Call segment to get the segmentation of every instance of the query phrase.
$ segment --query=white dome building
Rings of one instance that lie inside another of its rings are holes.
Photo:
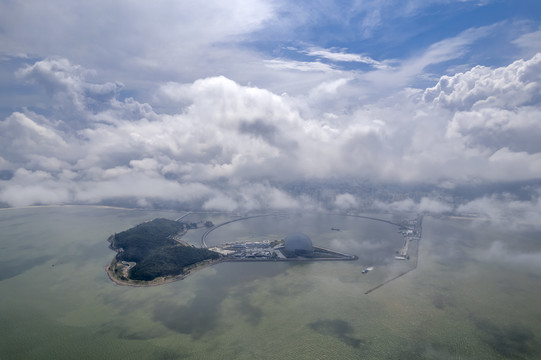
[[[298,253],[303,254],[301,253],[309,254],[313,252],[312,242],[310,238],[304,234],[300,233],[298,234],[293,234],[286,237],[284,242],[284,246],[286,251],[292,253]]]

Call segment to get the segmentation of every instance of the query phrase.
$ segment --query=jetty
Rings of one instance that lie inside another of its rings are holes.
[[[410,241],[418,240],[418,243],[416,249],[416,253],[414,259],[413,266],[409,269],[397,275],[392,278],[387,280],[368,290],[364,294],[366,295],[397,279],[403,276],[416,269],[418,265],[419,257],[419,245],[422,235],[422,223],[423,217],[421,214],[417,219],[408,221],[400,226],[404,229],[400,232],[405,236],[405,242],[402,248],[395,257],[395,259],[400,260],[409,260],[408,250]]]

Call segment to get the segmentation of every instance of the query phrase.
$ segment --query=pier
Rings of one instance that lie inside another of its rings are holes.
[[[368,290],[364,294],[366,295],[397,279],[403,276],[416,269],[418,265],[419,257],[419,252],[420,242],[422,234],[422,224],[423,216],[419,216],[415,221],[413,225],[408,226],[406,231],[403,233],[405,237],[405,242],[403,248],[399,252],[398,256],[395,257],[395,259],[404,260],[409,259],[408,250],[410,241],[417,240],[418,242],[416,249],[413,266],[409,269],[397,275],[392,278],[387,280]]]

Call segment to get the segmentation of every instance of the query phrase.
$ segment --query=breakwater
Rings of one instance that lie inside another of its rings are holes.
[[[416,269],[417,269],[419,260],[419,252],[420,242],[422,235],[422,221],[423,217],[420,216],[415,225],[414,231],[417,235],[417,242],[416,252],[412,268],[397,275],[392,278],[387,280],[368,290],[364,294],[366,295],[374,291],[395,280],[407,274]],[[410,239],[405,241],[411,241]]]

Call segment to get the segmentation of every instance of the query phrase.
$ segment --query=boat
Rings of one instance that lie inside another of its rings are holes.
[[[366,269],[365,267],[362,271],[362,275],[363,274],[369,273],[368,272],[373,270],[375,268],[373,267],[367,267]]]

